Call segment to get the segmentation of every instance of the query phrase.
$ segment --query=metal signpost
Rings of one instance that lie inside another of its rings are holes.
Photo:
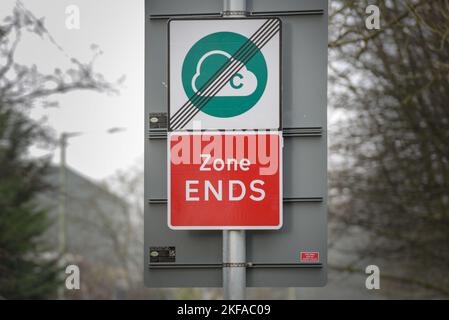
[[[223,251],[223,296],[225,300],[236,299],[245,299],[246,283],[246,234],[244,230],[223,230],[223,237],[222,245]],[[228,1],[224,0],[224,7],[223,16],[228,17],[233,15],[240,16],[246,16],[246,0],[240,1]]]
[[[327,1],[313,0],[246,1],[242,0],[146,0],[146,129],[149,135],[145,142],[145,196],[149,201],[145,209],[145,284],[151,287],[212,287],[223,286],[225,299],[244,299],[246,286],[320,286],[326,283],[327,226],[326,221],[327,182],[326,103],[327,59]]]
[[[225,1],[226,16],[233,19],[178,19],[169,21],[168,30],[169,79],[168,96],[168,126],[170,132],[168,138],[168,203],[167,214],[169,227],[174,230],[200,230],[223,229],[223,285],[226,299],[243,299],[246,285],[246,253],[245,229],[279,229],[282,225],[282,182],[281,178],[282,138],[279,131],[262,134],[259,130],[280,129],[280,56],[281,22],[278,18],[260,19],[241,18],[246,10],[246,0]],[[239,130],[257,129],[253,131],[205,132],[201,130]],[[261,163],[269,158],[268,167]]]

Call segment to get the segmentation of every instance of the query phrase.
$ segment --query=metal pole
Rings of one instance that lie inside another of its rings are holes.
[[[245,299],[246,283],[246,235],[244,230],[231,230],[227,231],[223,231],[223,283],[224,299],[229,300],[241,300]],[[246,17],[246,0],[224,0],[223,7],[224,7],[223,14],[224,17]]]
[[[223,231],[223,281],[224,299],[229,300],[241,300],[245,299],[246,283],[246,242],[245,231],[241,230],[230,230],[228,231]]]
[[[240,17],[244,17],[247,15],[247,11],[246,0],[224,0],[223,5],[224,10],[223,11],[223,15],[224,17],[235,16]]]
[[[59,178],[60,182],[59,203],[59,227],[58,234],[59,252],[62,257],[67,251],[66,219],[66,215],[67,207],[66,209],[67,193],[67,183],[66,156],[66,151],[68,144],[68,139],[74,137],[78,136],[82,134],[81,132],[63,132],[60,136],[59,142],[60,152],[60,171]]]
[[[65,220],[66,214],[66,155],[67,139],[68,137],[66,133],[61,133],[59,142],[60,152],[60,168],[59,178],[60,182],[59,189],[59,214],[58,237],[58,242],[59,246],[58,250],[61,257],[63,261],[66,250],[66,224]],[[58,298],[63,300],[64,296],[64,288],[62,285],[58,290]]]
[[[59,252],[61,256],[65,253],[66,246],[65,227],[65,218],[66,196],[66,158],[67,136],[65,133],[62,133],[60,137],[60,178],[59,208],[59,231],[58,236],[59,248]]]

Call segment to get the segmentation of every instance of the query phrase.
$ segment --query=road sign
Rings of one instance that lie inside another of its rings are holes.
[[[169,21],[169,130],[204,129],[280,129],[280,55],[281,23],[278,18],[260,19],[233,19],[175,19]]]
[[[218,229],[279,229],[282,225],[282,168],[281,147],[282,137],[278,131],[265,133],[257,132],[207,132],[203,133],[173,132],[168,135],[168,224],[171,229],[197,230]]]
[[[328,0],[258,0],[247,2],[248,19],[267,19],[275,15],[282,20],[282,81],[283,179],[283,227],[278,230],[264,230],[246,231],[246,282],[248,287],[301,287],[322,286],[326,284],[327,264],[327,79]],[[145,246],[145,285],[151,287],[221,287],[223,283],[223,243],[222,232],[217,230],[171,230],[167,224],[168,190],[167,132],[169,115],[168,102],[170,98],[167,92],[169,80],[168,59],[169,38],[168,27],[172,28],[175,19],[181,17],[202,19],[211,17],[232,22],[237,20],[221,17],[224,9],[222,0],[145,0],[145,135]],[[212,30],[204,29],[204,35],[210,34]],[[238,78],[233,83],[238,86]]]

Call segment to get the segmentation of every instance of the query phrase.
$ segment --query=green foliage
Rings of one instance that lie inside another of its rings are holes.
[[[31,159],[26,156],[29,147],[42,133],[40,128],[23,114],[5,106],[0,105],[0,296],[9,299],[27,299],[53,297],[58,284],[57,273],[57,260],[46,258],[44,248],[39,246],[38,240],[48,228],[49,224],[46,212],[37,208],[34,199],[38,193],[44,191],[47,187],[43,181],[47,166],[48,159]]]

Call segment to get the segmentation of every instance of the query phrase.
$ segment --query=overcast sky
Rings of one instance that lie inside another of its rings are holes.
[[[126,74],[126,80],[119,95],[110,96],[93,92],[75,92],[54,98],[60,103],[60,108],[36,109],[31,116],[37,118],[48,117],[47,124],[58,132],[84,132],[81,136],[71,139],[67,154],[67,164],[92,179],[102,179],[112,174],[119,169],[125,169],[143,160],[144,125],[143,121],[144,109],[144,0],[22,0],[23,4],[38,18],[45,17],[45,25],[55,40],[67,54],[85,62],[89,62],[93,54],[91,47],[92,43],[98,45],[104,53],[96,62],[96,70],[104,75],[109,80],[114,81]],[[17,53],[17,60],[24,64],[36,64],[41,72],[51,72],[56,68],[67,68],[71,66],[69,57],[45,40],[33,35],[24,37]],[[76,5],[80,11],[80,29],[67,29],[66,24],[67,19],[66,8],[71,5]],[[0,0],[0,15],[2,20],[12,9],[16,0]],[[114,134],[106,134],[110,127],[125,127],[125,131]],[[56,153],[52,160],[57,164],[60,158]],[[39,154],[35,149],[32,153]]]

